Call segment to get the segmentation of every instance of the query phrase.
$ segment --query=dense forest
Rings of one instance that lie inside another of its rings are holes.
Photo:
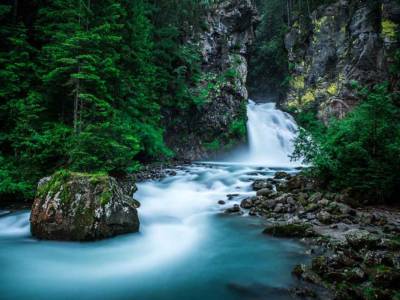
[[[203,102],[203,92],[192,89],[200,78],[200,65],[198,49],[186,41],[201,25],[202,10],[213,3],[188,0],[182,1],[103,1],[99,2],[78,0],[70,1],[10,1],[0,6],[0,75],[2,79],[0,85],[0,149],[0,194],[2,198],[31,198],[37,181],[41,177],[59,168],[83,171],[103,171],[117,174],[131,172],[138,168],[138,163],[170,158],[173,154],[166,146],[163,139],[165,127],[164,117],[179,111],[189,110]]]

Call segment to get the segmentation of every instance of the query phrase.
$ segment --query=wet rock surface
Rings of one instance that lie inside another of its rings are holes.
[[[394,283],[399,280],[400,268],[400,209],[392,207],[359,207],[349,205],[355,203],[346,192],[336,193],[323,191],[311,180],[301,174],[292,175],[279,173],[273,178],[255,180],[251,185],[257,196],[247,197],[241,201],[240,208],[237,204],[229,213],[247,213],[251,216],[258,216],[264,219],[267,225],[263,233],[277,237],[288,238],[298,238],[309,246],[309,252],[313,261],[308,265],[299,265],[294,268],[293,274],[303,283],[291,290],[292,296],[296,299],[398,299],[400,292],[400,286]]]
[[[39,183],[30,218],[32,235],[40,239],[85,241],[102,239],[124,233],[137,232],[139,228],[139,220],[136,208],[141,204],[130,196],[125,193],[135,191],[134,185],[130,184],[130,188],[122,187],[115,178],[102,174],[75,173],[63,171],[56,173],[50,177],[43,178]]]

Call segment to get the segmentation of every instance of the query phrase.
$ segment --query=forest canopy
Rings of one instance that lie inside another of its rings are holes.
[[[140,162],[160,160],[172,157],[173,153],[165,144],[163,137],[165,129],[164,116],[175,109],[188,110],[202,100],[191,95],[191,88],[199,80],[200,64],[199,53],[195,46],[184,42],[191,29],[201,26],[201,12],[214,1],[122,0],[91,1],[87,0],[36,0],[32,1],[12,1],[0,5],[0,121],[0,198],[31,198],[37,180],[59,168],[83,171],[99,171],[120,174],[136,171]]]

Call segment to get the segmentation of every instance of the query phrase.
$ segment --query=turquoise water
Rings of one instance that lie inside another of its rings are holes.
[[[228,165],[209,166],[200,164],[179,169],[177,176],[167,178],[159,182],[151,181],[139,185],[139,190],[135,196],[142,204],[139,213],[141,220],[141,233],[130,234],[102,241],[85,243],[39,241],[31,237],[29,231],[29,211],[7,214],[0,217],[0,299],[152,299],[189,299],[194,300],[233,299],[291,299],[285,290],[295,283],[290,271],[294,265],[306,261],[305,250],[300,244],[289,240],[271,238],[262,234],[263,225],[260,219],[247,216],[228,216],[221,213],[223,209],[239,202],[241,198],[252,195],[249,179],[273,176],[274,170],[251,167]],[[219,199],[227,200],[226,195],[234,192],[240,195],[223,206],[216,204]]]

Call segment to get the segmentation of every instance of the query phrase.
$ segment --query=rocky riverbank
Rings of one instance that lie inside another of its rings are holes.
[[[313,181],[300,174],[290,175],[284,172],[277,172],[274,178],[255,180],[252,185],[257,195],[242,200],[240,204],[227,209],[225,213],[247,213],[252,216],[259,216],[266,220],[267,226],[262,233],[279,237],[298,238],[309,245],[312,258],[310,265],[299,265],[294,268],[293,273],[301,282],[301,288],[293,288],[294,295],[302,299],[314,298],[319,299],[400,299],[400,286],[396,285],[400,278],[400,212],[399,208],[375,207],[365,207],[359,206],[345,193],[325,192],[319,189]]]

